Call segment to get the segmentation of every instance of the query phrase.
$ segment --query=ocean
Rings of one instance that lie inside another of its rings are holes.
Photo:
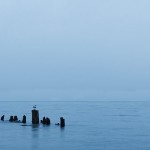
[[[0,102],[0,116],[5,115],[5,121],[0,121],[0,150],[42,150],[46,149],[53,150],[78,150],[76,149],[85,150],[150,150],[150,102],[146,101],[52,101],[28,102],[22,101],[24,102],[9,101],[11,102]],[[51,125],[49,126],[44,125],[40,124],[37,126],[32,126],[31,121],[31,111],[34,105],[36,105],[40,115],[41,120],[43,116],[51,118]],[[17,115],[20,120],[22,120],[22,116],[26,114],[27,120],[27,126],[22,126],[21,127],[22,123],[11,123],[7,120],[9,120],[10,115]],[[66,125],[65,128],[61,128],[54,123],[58,123],[60,117],[64,117]]]

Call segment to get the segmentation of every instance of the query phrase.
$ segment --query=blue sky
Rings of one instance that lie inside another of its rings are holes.
[[[74,1],[64,0],[36,0],[30,1],[9,0],[5,1],[0,1],[0,86],[0,100],[25,100],[42,99],[47,100],[55,98],[70,97],[78,99],[78,97],[83,98],[94,97],[101,99],[109,98],[115,95],[125,99],[128,94],[130,98],[135,99],[138,97],[148,99],[150,98],[149,92],[150,86],[150,69],[149,71],[150,62],[149,58],[150,54],[150,46],[149,42],[150,36],[150,22],[149,11],[150,3],[148,0],[128,0],[124,1],[116,0],[93,0],[78,0]]]

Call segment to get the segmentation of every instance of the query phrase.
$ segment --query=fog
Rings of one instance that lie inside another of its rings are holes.
[[[124,1],[116,0],[92,0],[78,0],[74,1],[66,0],[29,0],[9,0],[5,1],[0,1],[0,100],[85,100],[150,100],[150,72],[149,68],[150,64],[150,45],[149,41],[150,37],[150,20],[149,13],[150,1],[146,0],[128,0]]]

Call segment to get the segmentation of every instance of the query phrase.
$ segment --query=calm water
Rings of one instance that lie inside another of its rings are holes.
[[[19,150],[41,150],[45,149],[54,150],[78,150],[76,149],[85,150],[150,150],[150,102],[36,102],[37,107],[40,113],[40,119],[44,116],[50,117],[52,123],[50,126],[46,126],[40,125],[36,127],[30,126],[21,126],[21,124],[15,123],[9,123],[8,121],[0,122],[0,150],[13,150],[11,149]],[[0,115],[5,115],[5,119],[8,120],[10,115],[18,115],[20,120],[24,114],[27,116],[27,124],[31,125],[31,110],[33,105],[35,105],[35,102],[0,102]],[[62,129],[54,124],[59,122],[59,117],[63,116],[66,120],[66,127]]]

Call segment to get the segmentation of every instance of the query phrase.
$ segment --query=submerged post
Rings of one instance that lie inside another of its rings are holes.
[[[39,124],[39,111],[35,109],[33,109],[32,112],[32,124]]]
[[[4,121],[4,114],[1,118],[2,121]]]
[[[65,127],[65,119],[62,117],[60,117],[60,127]]]
[[[10,116],[10,117],[9,121],[12,122],[13,122],[13,116]]]
[[[46,124],[49,125],[50,125],[51,121],[50,123],[50,118],[47,117],[46,120]]]
[[[16,116],[15,115],[13,121],[18,121],[18,117]]]
[[[22,124],[23,122],[25,125],[26,121],[26,116],[24,115],[22,120]]]
[[[41,120],[41,123],[45,125],[46,123],[46,125],[50,125],[50,118],[46,117],[46,119],[44,115],[43,120]]]

